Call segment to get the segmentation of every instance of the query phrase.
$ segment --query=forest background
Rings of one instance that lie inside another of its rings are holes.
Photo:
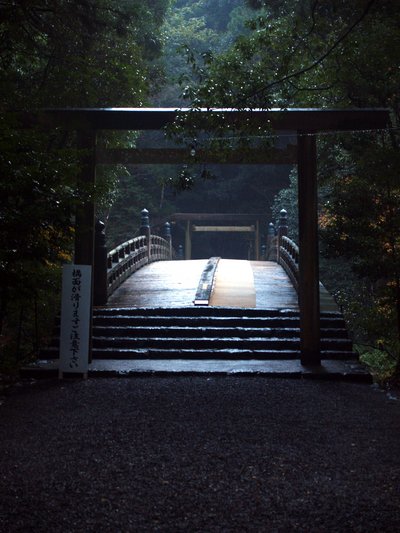
[[[72,134],[19,129],[12,112],[50,107],[161,107],[190,106],[250,108],[323,107],[327,108],[384,107],[391,110],[391,126],[385,131],[318,135],[321,279],[342,307],[358,349],[382,380],[400,370],[400,214],[399,209],[400,9],[396,0],[137,0],[29,0],[0,1],[0,66],[2,83],[0,87],[0,349],[3,368],[36,356],[49,333],[59,305],[60,265],[71,258],[74,212],[89,196],[95,195],[99,215],[105,222],[110,246],[133,236],[138,229],[141,208],[147,207],[154,221],[166,220],[171,213],[185,211],[265,213],[265,226],[276,219],[281,208],[288,210],[291,236],[296,240],[297,224],[296,170],[289,167],[263,166],[167,166],[107,167],[101,170],[96,191],[76,191],[77,155]],[[248,241],[199,237],[194,249],[199,256],[247,257]],[[154,135],[104,135],[100,142],[109,146],[158,145],[166,141]],[[236,149],[242,149],[255,138],[241,131]],[[269,141],[272,132],[262,131],[257,142]],[[173,228],[177,245],[182,237],[180,227]],[[227,135],[219,130],[210,133],[216,138]]]

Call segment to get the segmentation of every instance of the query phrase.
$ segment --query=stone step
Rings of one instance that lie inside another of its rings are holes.
[[[352,358],[348,359],[332,359],[324,356],[321,366],[302,366],[298,355],[296,359],[235,359],[184,359],[180,358],[176,359],[131,358],[125,359],[94,359],[89,366],[88,377],[122,377],[165,376],[187,375],[192,376],[231,376],[255,376],[306,379],[341,380],[372,384],[372,378],[366,369]],[[58,360],[40,360],[21,369],[20,374],[26,378],[53,378],[58,376]]]
[[[107,348],[108,349],[96,349],[94,353],[95,359],[158,359],[162,360],[169,359],[185,359],[236,360],[288,360],[301,358],[299,350],[257,350],[235,349],[210,349],[194,350],[180,349],[182,350],[166,349],[161,350],[153,349],[139,349],[134,351],[130,350]],[[321,353],[322,359],[328,359],[345,360],[354,359],[354,354],[351,352],[345,352],[330,350],[326,350]]]
[[[107,359],[126,360],[142,360],[146,359],[157,360],[195,360],[199,359],[208,360],[291,360],[300,358],[300,351],[297,349],[246,349],[224,348],[209,349],[205,348],[201,349],[184,349],[174,348],[166,349],[148,348],[98,347],[93,349],[93,360]],[[352,351],[337,351],[333,350],[322,350],[321,355],[322,359],[339,360],[354,360],[356,356]],[[45,360],[58,359],[58,349],[47,349],[47,353],[42,354]]]
[[[280,328],[264,327],[261,324],[258,328],[236,327],[224,327],[204,326],[200,327],[186,326],[170,326],[161,328],[157,326],[99,326],[96,325],[93,330],[93,335],[97,337],[115,337],[128,336],[136,338],[159,336],[162,330],[163,336],[177,338],[199,337],[216,338],[229,338],[238,337],[242,339],[247,339],[252,337],[273,338],[299,338],[300,334],[299,328],[292,328],[284,327]],[[347,333],[345,329],[339,328],[327,328],[321,330],[321,338],[336,338],[347,339]]]
[[[93,311],[94,317],[99,316],[121,315],[126,316],[152,316],[165,317],[172,316],[197,317],[201,316],[206,317],[254,317],[258,318],[269,317],[299,317],[299,311],[294,309],[288,309],[274,308],[268,309],[229,307],[192,306],[188,307],[134,307],[130,308],[124,307],[95,307]],[[323,311],[320,318],[338,317],[342,318],[342,314],[337,311],[331,311],[327,312]]]
[[[222,307],[192,306],[190,307],[160,307],[162,308],[146,307],[142,308],[96,307],[93,312],[94,316],[124,315],[125,316],[158,316],[162,317],[171,316],[182,316],[186,317],[199,316],[210,317],[208,316],[223,317],[255,317],[259,318],[266,317],[278,317],[276,316],[288,317],[292,316],[299,317],[299,311],[288,309],[262,309],[252,308]],[[340,313],[327,313],[326,316],[340,316]]]
[[[118,315],[98,315],[94,317],[94,325],[97,326],[150,326],[162,327],[179,326],[188,327],[192,326],[201,327],[235,327],[262,328],[266,327],[275,328],[287,327],[298,328],[300,324],[298,316],[250,317],[198,316],[199,317],[177,315],[171,316],[158,316],[148,315],[128,316],[124,314]],[[321,328],[341,328],[345,329],[345,323],[343,318],[339,316],[321,317]]]
[[[299,312],[291,310],[192,307],[182,308],[98,308],[94,309],[93,334],[93,359],[192,359],[267,359],[296,359],[300,357]],[[321,354],[322,358],[341,359],[355,359],[342,315],[335,312],[321,314]],[[51,346],[42,352],[42,358],[58,358],[59,328],[56,332]]]
[[[244,339],[240,337],[220,338],[195,337],[187,338],[180,337],[176,338],[172,337],[145,337],[141,338],[129,337],[99,337],[93,336],[93,348],[104,347],[161,348],[168,349],[172,348],[183,349],[198,349],[206,347],[211,349],[222,348],[255,349],[299,349],[301,341],[297,338],[270,337],[272,338],[252,337]],[[347,339],[321,339],[321,350],[331,349],[348,351],[352,351],[352,343]]]

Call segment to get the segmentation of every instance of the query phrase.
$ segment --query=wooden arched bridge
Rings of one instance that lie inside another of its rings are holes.
[[[176,255],[172,247],[170,225],[165,223],[162,236],[151,234],[148,211],[143,209],[140,235],[107,252],[105,245],[104,224],[97,222],[96,230],[92,350],[92,361],[195,360],[238,360],[267,361],[298,360],[302,359],[298,296],[298,247],[287,235],[286,211],[282,210],[277,231],[270,225],[262,256],[254,260],[232,260],[215,257],[201,260],[186,260]],[[321,284],[320,287],[320,356],[322,361],[351,361],[355,358],[340,309]],[[46,359],[58,357],[58,338],[46,351]]]
[[[95,208],[93,196],[78,206],[76,214],[74,264],[80,267],[71,283],[73,291],[86,271],[89,277],[95,264],[110,261],[109,271],[95,268],[94,301],[101,304],[101,293],[108,292],[123,281],[106,306],[92,308],[90,281],[86,283],[88,306],[85,339],[89,341],[84,357],[90,356],[90,340],[94,340],[92,355],[126,353],[131,349],[130,339],[136,339],[136,349],[142,354],[161,356],[162,339],[166,339],[169,347],[182,355],[188,350],[192,353],[195,345],[204,349],[207,355],[209,346],[223,356],[222,350],[228,346],[241,358],[245,354],[232,340],[246,339],[249,357],[277,357],[278,351],[282,356],[300,358],[302,365],[319,366],[325,356],[349,357],[352,347],[345,337],[342,316],[336,311],[326,310],[320,296],[318,253],[317,168],[316,135],[321,132],[385,129],[390,123],[387,109],[252,109],[200,109],[195,111],[198,131],[207,131],[209,120],[215,118],[233,131],[259,131],[267,126],[279,137],[284,131],[293,133],[294,144],[286,144],[284,150],[277,146],[268,148],[257,146],[244,153],[235,150],[222,156],[197,149],[194,161],[189,149],[101,149],[97,144],[97,133],[101,130],[160,130],[177,120],[184,120],[190,110],[184,109],[109,108],[105,109],[50,109],[20,115],[22,127],[60,127],[77,131],[78,147],[82,155],[81,170],[77,178],[79,188],[90,190],[95,187],[97,165],[115,163],[140,164],[207,162],[243,164],[298,164],[299,248],[282,234],[278,239],[276,258],[278,265],[269,265],[273,272],[267,279],[281,278],[280,297],[271,301],[275,289],[266,280],[267,262],[242,264],[240,278],[245,274],[254,282],[246,284],[246,291],[255,291],[255,305],[240,307],[213,304],[184,306],[184,316],[179,315],[169,307],[154,317],[154,311],[140,311],[121,296],[130,284],[140,286],[140,270],[128,281],[132,265],[151,264],[144,271],[148,279],[154,273],[153,259],[160,259],[171,253],[168,241],[147,234],[122,245],[108,256],[103,244],[94,251],[95,221]],[[207,264],[191,264],[190,271],[201,277],[214,270],[215,295],[224,293],[218,287],[219,279],[226,280],[229,276],[225,261],[220,261],[216,269]],[[172,281],[163,280],[160,292],[152,294],[158,306]],[[176,284],[186,278],[177,263],[171,264]],[[199,339],[184,345],[174,340],[181,336],[180,326],[186,329],[187,339]],[[157,342],[146,343],[151,326],[159,334]],[[213,333],[217,334],[215,342],[208,345],[205,339]],[[121,311],[113,312],[109,306],[113,298]],[[177,324],[169,332],[160,328],[169,323]],[[146,324],[131,317],[149,316]],[[106,337],[115,339],[114,345],[107,344]],[[140,297],[144,298],[147,291],[143,289]],[[295,306],[298,294],[299,307]],[[222,315],[220,308],[227,309]],[[71,337],[78,335],[72,330]]]

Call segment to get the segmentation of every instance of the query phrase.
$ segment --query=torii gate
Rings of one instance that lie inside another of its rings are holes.
[[[239,233],[248,233],[252,234],[254,241],[255,259],[259,261],[260,241],[260,221],[266,216],[262,214],[212,213],[175,213],[168,217],[169,222],[174,222],[181,221],[185,226],[185,259],[191,259],[192,245],[192,232],[210,232],[214,233],[219,232],[230,233],[234,232]],[[225,225],[220,224],[225,222]]]
[[[255,127],[270,124],[274,132],[293,131],[297,136],[297,149],[293,146],[284,151],[272,149],[265,153],[251,153],[251,161],[259,164],[288,163],[298,163],[299,245],[299,296],[301,351],[301,364],[306,365],[320,365],[320,325],[317,191],[317,165],[316,136],[319,132],[385,129],[389,123],[389,111],[385,109],[308,109],[268,110],[203,109],[195,111],[206,116],[216,114],[232,127],[240,130],[241,124],[250,124]],[[171,123],[181,114],[190,111],[189,109],[155,108],[110,108],[102,109],[56,109],[44,110],[33,117],[34,122],[53,127],[58,126],[78,130],[79,146],[85,150],[80,178],[80,184],[95,185],[96,164],[107,163],[183,163],[191,160],[187,150],[175,149],[125,150],[111,150],[101,153],[96,151],[96,135],[98,130],[159,130]],[[89,202],[78,211],[76,218],[75,264],[93,265],[95,210],[93,202]],[[223,163],[245,163],[240,154],[236,153],[229,158],[224,154]],[[196,162],[208,160],[206,152],[196,156]]]

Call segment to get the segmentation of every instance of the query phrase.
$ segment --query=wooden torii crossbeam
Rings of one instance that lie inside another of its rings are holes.
[[[196,111],[198,117],[217,115],[233,128],[239,131],[243,125],[263,126],[269,125],[278,136],[280,131],[294,131],[297,136],[297,154],[291,149],[284,155],[272,151],[258,156],[258,163],[273,163],[280,159],[286,162],[295,154],[298,167],[299,235],[299,296],[301,343],[301,361],[303,365],[321,365],[320,349],[319,269],[318,250],[317,183],[317,165],[316,136],[319,132],[373,130],[386,129],[389,124],[389,111],[385,109],[315,109],[259,110],[205,109]],[[167,156],[154,152],[130,154],[121,153],[96,154],[96,131],[101,130],[161,130],[190,109],[152,108],[123,108],[85,109],[49,109],[25,116],[25,122],[33,124],[41,124],[45,127],[63,127],[79,131],[79,144],[85,151],[80,180],[84,183],[95,184],[96,164],[114,162],[163,162],[164,158],[178,162],[184,162],[186,157],[182,152]],[[94,204],[87,204],[77,213],[76,226],[75,263],[93,265],[94,231]],[[233,157],[233,162],[243,162],[237,155]]]

